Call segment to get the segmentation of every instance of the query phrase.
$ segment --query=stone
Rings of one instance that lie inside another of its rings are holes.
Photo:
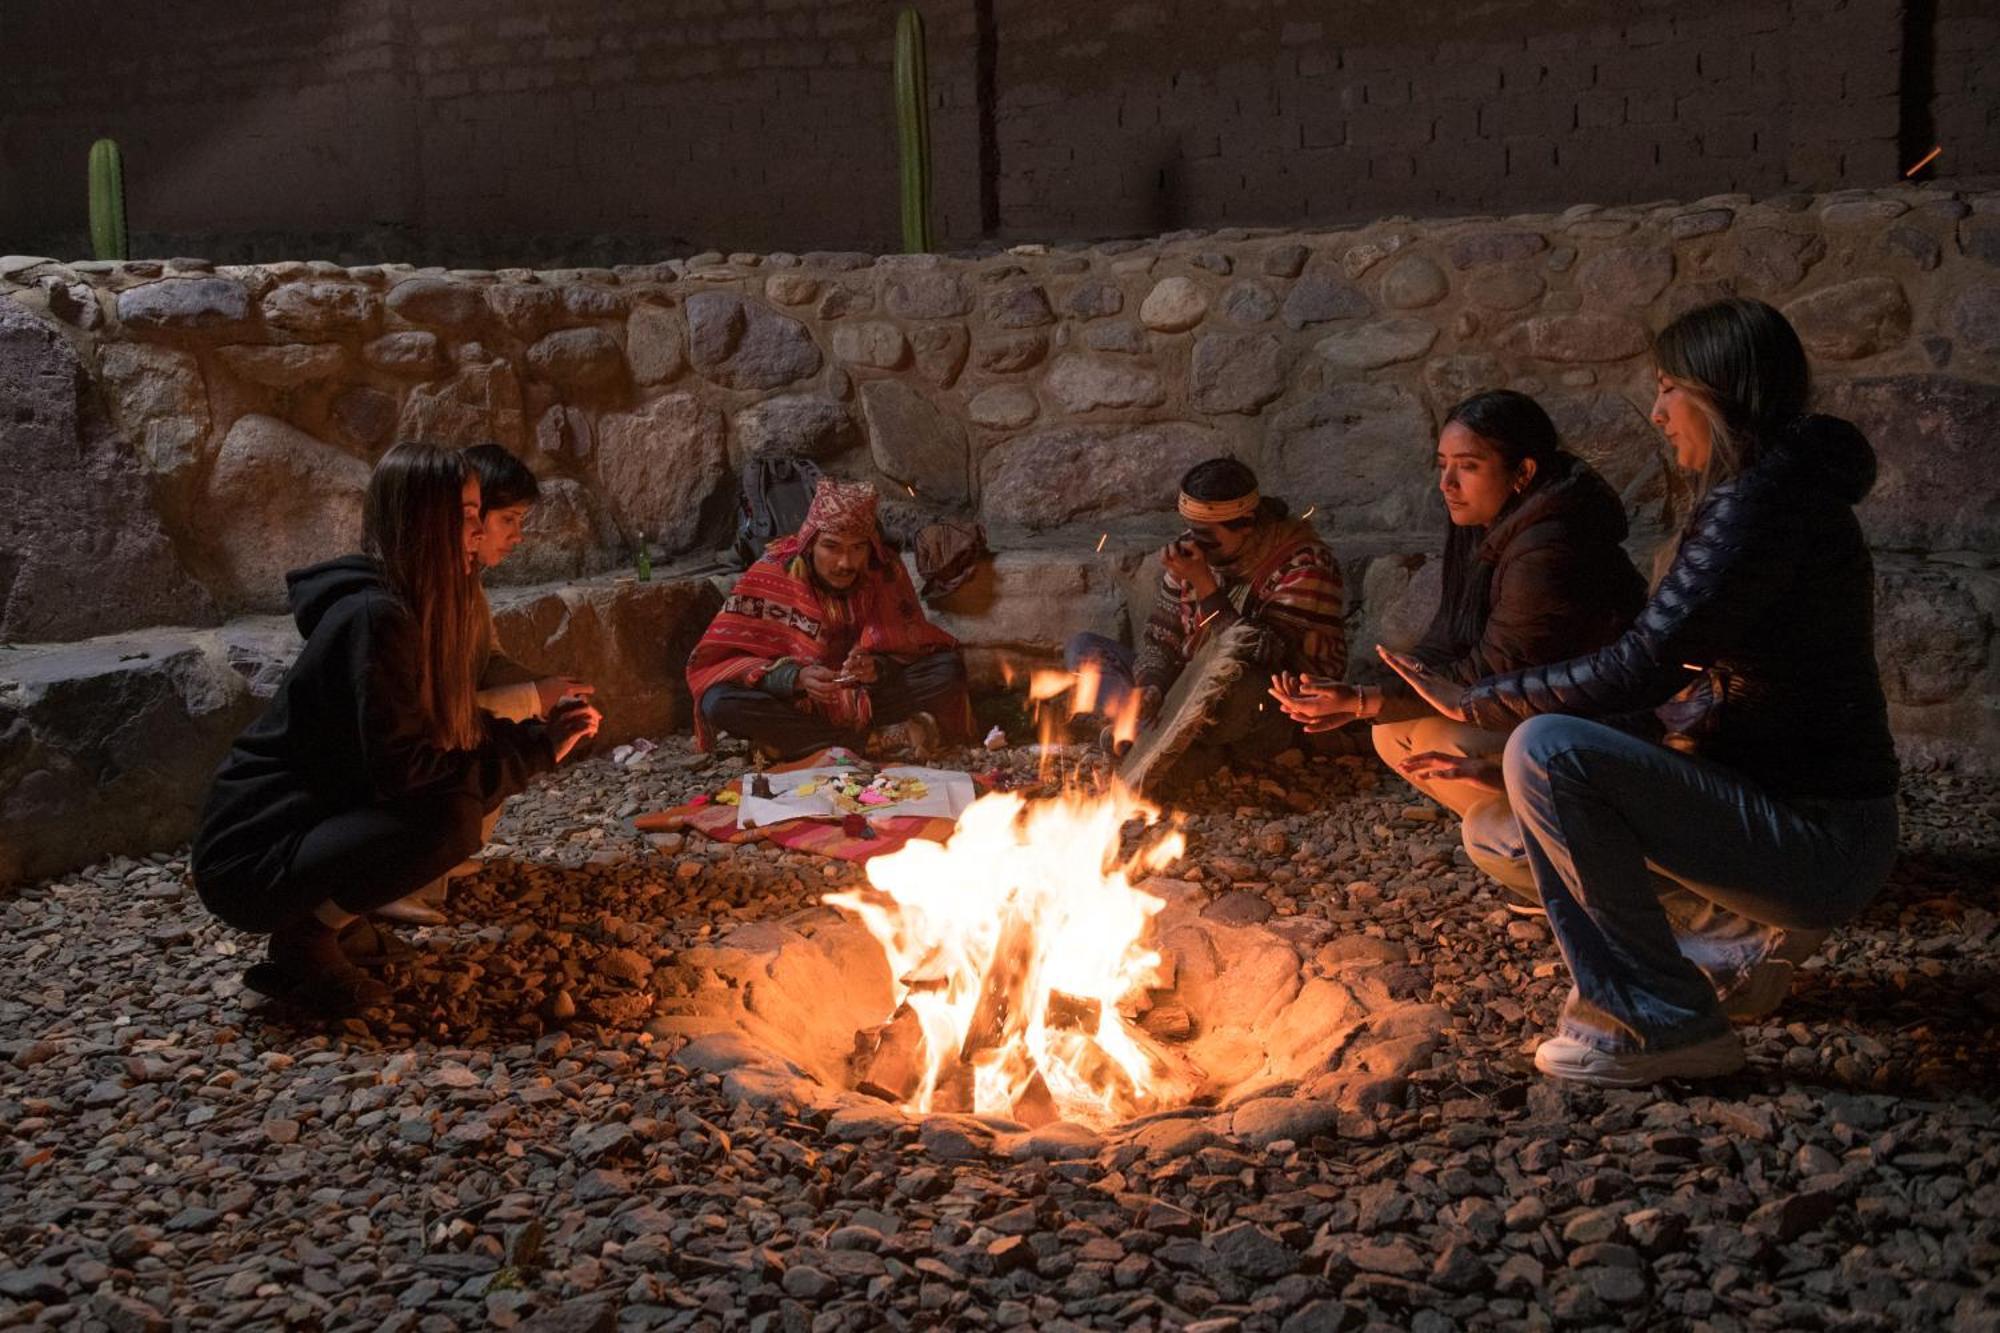
[[[1055,317],[1044,290],[1037,284],[1015,283],[1002,286],[989,292],[983,305],[986,321],[996,327],[1010,329],[1034,328],[1054,323]]]
[[[1079,320],[1087,321],[1115,315],[1124,308],[1124,295],[1122,289],[1116,284],[1105,279],[1092,278],[1078,284],[1064,301],[1064,312]]]
[[[37,280],[35,286],[43,292],[47,301],[49,313],[69,324],[85,330],[95,330],[103,325],[105,317],[103,308],[94,289],[85,283],[65,281],[52,273]]]
[[[1966,693],[1982,675],[1987,664],[1991,619],[1971,593],[1943,573],[1890,567],[1878,571],[1875,648],[1884,690],[1891,703],[1917,707],[1947,703]]]
[[[1095,520],[1133,514],[1172,511],[1179,477],[1196,463],[1227,451],[1214,431],[1187,423],[1165,422],[1122,428],[1059,426],[1006,441],[990,450],[982,461],[982,507],[990,520],[1041,530],[1081,519]]]
[[[1724,252],[1725,271],[1734,270],[1740,294],[1772,298],[1788,292],[1798,284],[1825,253],[1825,241],[1816,233],[1800,233],[1765,227],[1749,228],[1733,233]]]
[[[1244,1222],[1226,1227],[1210,1236],[1206,1242],[1226,1270],[1253,1281],[1266,1281],[1299,1271],[1300,1255],[1267,1230],[1252,1223]]]
[[[917,369],[933,384],[941,388],[948,388],[956,382],[966,362],[970,347],[970,335],[965,326],[958,324],[927,324],[919,326],[908,335]]]
[[[765,280],[765,294],[773,301],[779,304],[796,306],[811,303],[819,294],[821,285],[818,279],[809,275],[795,272],[782,272],[769,275]]]
[[[786,385],[816,372],[822,364],[821,353],[804,324],[729,292],[712,291],[693,294],[685,303],[690,339],[691,361],[698,372],[710,381],[735,389],[770,389]]]
[[[1577,271],[1577,288],[1586,305],[1622,312],[1636,312],[1644,309],[1664,290],[1675,274],[1674,252],[1666,248],[1633,246],[1607,249],[1584,261]]]
[[[468,358],[451,378],[418,386],[405,397],[395,428],[399,438],[462,446],[491,441],[517,451],[525,448],[529,432],[523,409],[521,386],[510,362],[477,360]]]
[[[674,310],[652,305],[641,305],[633,309],[626,322],[626,358],[634,382],[641,385],[666,384],[679,376],[687,367],[686,340],[680,318]]]
[[[485,299],[498,325],[516,338],[531,342],[541,337],[560,317],[564,308],[563,293],[552,287],[519,283],[504,283],[485,288]]]
[[[1565,448],[1593,466],[1620,495],[1629,511],[1666,498],[1668,487],[1663,440],[1640,408],[1618,393],[1601,390],[1547,392],[1538,396],[1560,433]]]
[[[1487,389],[1507,387],[1510,380],[1507,370],[1497,359],[1485,354],[1471,353],[1437,358],[1427,362],[1423,371],[1424,383],[1434,409],[1441,415],[1470,395]]]
[[[598,497],[586,485],[566,477],[551,477],[539,481],[539,496],[525,519],[521,544],[510,554],[501,569],[510,583],[535,583],[594,575],[623,563],[624,553],[617,529]]]
[[[1302,1097],[1265,1097],[1246,1102],[1236,1107],[1231,1120],[1231,1135],[1257,1147],[1287,1140],[1303,1145],[1317,1138],[1334,1136],[1342,1110],[1336,1103]]]
[[[1283,341],[1269,334],[1204,333],[1195,340],[1190,366],[1189,385],[1190,401],[1198,412],[1252,414],[1284,393],[1290,357]]]
[[[2000,546],[2000,501],[1995,501],[1985,460],[1990,441],[2000,434],[2000,388],[1946,375],[1917,374],[1835,380],[1823,390],[1823,411],[1852,420],[1869,438],[1877,454],[1879,476],[1870,497],[1856,511],[1872,546],[1895,550],[1992,550]]]
[[[968,414],[974,424],[993,429],[1012,429],[1027,425],[1039,415],[1039,405],[1033,391],[1024,386],[1003,384],[989,387],[974,397],[968,405]]]
[[[1568,363],[1617,361],[1645,353],[1649,344],[1645,329],[1635,322],[1619,316],[1592,313],[1535,316],[1506,329],[1496,341],[1503,350],[1536,359]]]
[[[859,434],[847,409],[835,400],[815,393],[782,394],[756,403],[736,413],[732,423],[738,450],[747,458],[796,457],[825,461],[847,451],[859,442]]]
[[[1726,208],[1692,209],[1676,215],[1669,221],[1669,232],[1674,241],[1687,240],[1727,230],[1734,222],[1735,212]]]
[[[1350,279],[1358,279],[1388,257],[1408,247],[1415,239],[1410,234],[1397,232],[1360,243],[1348,249],[1341,257],[1342,269]]]
[[[1084,342],[1091,350],[1130,355],[1138,355],[1150,351],[1152,345],[1148,332],[1132,321],[1113,321],[1087,327],[1084,333]]]
[[[1359,373],[1414,359],[1427,353],[1437,338],[1437,328],[1426,320],[1415,318],[1392,318],[1340,330],[1320,340],[1314,350],[1333,369],[1347,373]]]
[[[1116,638],[1122,633],[1126,602],[1117,571],[1086,548],[1084,552],[1003,548],[987,561],[980,562],[967,582],[929,610],[934,621],[964,644],[975,689],[999,687],[1004,665],[1026,659],[1047,662],[1059,659],[1067,637],[1084,629]]]
[[[1164,401],[1164,390],[1158,376],[1148,370],[1130,367],[1077,354],[1066,354],[1056,360],[1045,378],[1046,388],[1064,410],[1080,414],[1099,410],[1157,406]]]
[[[279,285],[262,298],[260,306],[265,325],[286,333],[313,339],[327,335],[368,334],[380,323],[382,299],[367,288],[347,283],[307,282]]]
[[[69,643],[19,646],[0,654],[0,729],[9,739],[0,761],[0,886],[56,874],[115,853],[140,854],[184,842],[192,830],[216,765],[263,704],[252,692],[252,679],[274,680],[297,650],[297,634],[279,625],[280,646],[269,653],[239,634],[235,648],[222,630],[151,629]],[[255,666],[268,660],[276,670],[266,673]]]
[[[398,406],[394,396],[372,387],[358,386],[343,390],[333,403],[331,418],[336,434],[344,441],[362,450],[371,452],[388,441],[398,421]]]
[[[359,549],[361,504],[371,470],[364,462],[274,417],[250,413],[234,422],[217,453],[204,496],[202,538],[220,572],[224,601],[233,609],[261,612],[281,611],[287,607],[285,573]]]
[[[119,320],[129,329],[140,331],[208,330],[241,324],[249,318],[250,291],[241,281],[220,277],[168,278],[119,291],[116,303]]]
[[[1911,324],[1911,310],[1900,283],[1884,275],[1869,275],[1825,288],[1793,301],[1783,308],[1810,356],[1838,360],[1853,360],[1896,347],[1907,339]]]
[[[1296,277],[1304,268],[1310,253],[1306,246],[1296,243],[1281,243],[1271,247],[1264,252],[1259,265],[1260,271],[1267,276],[1282,278]]]
[[[861,396],[871,455],[881,473],[900,483],[914,487],[919,498],[950,505],[964,504],[970,497],[970,455],[963,426],[917,390],[898,380],[875,380],[862,385]]]
[[[206,390],[196,358],[182,351],[140,343],[106,342],[100,346],[99,371],[118,431],[130,442],[146,474],[163,479],[181,479],[202,460],[203,447],[211,427]]]
[[[1966,286],[1950,303],[1948,318],[1950,327],[1962,345],[1975,352],[1991,355],[2000,352],[2000,284],[1984,283]]]
[[[438,374],[446,368],[447,360],[437,336],[429,331],[402,331],[382,335],[363,345],[362,354],[364,362],[374,368],[395,375],[422,377]]]
[[[1275,416],[1267,442],[1274,465],[1267,488],[1284,496],[1297,508],[1312,504],[1333,512],[1345,531],[1394,531],[1422,525],[1436,511],[1435,487],[1421,461],[1433,451],[1435,436],[1430,416],[1416,395],[1396,384],[1348,383],[1334,386]]]
[[[834,356],[842,363],[880,369],[893,369],[903,364],[908,352],[908,345],[900,328],[888,321],[843,322],[833,329],[832,342]]]
[[[1207,296],[1193,280],[1182,276],[1173,276],[1160,281],[1147,296],[1141,307],[1140,320],[1147,328],[1160,332],[1178,332],[1190,329],[1200,322],[1207,310]]]
[[[935,261],[901,262],[886,268],[882,281],[883,301],[890,314],[903,319],[941,319],[967,315],[972,309],[972,295],[955,272],[936,265]]]
[[[626,368],[622,349],[608,332],[595,326],[560,330],[549,334],[534,343],[527,351],[527,362],[540,377],[569,390],[599,389],[614,385],[623,377]]]
[[[563,286],[558,291],[561,311],[572,320],[623,320],[632,306],[633,298],[630,293],[600,286],[571,283]]]
[[[1942,261],[1942,245],[1936,237],[1920,228],[1907,225],[1898,225],[1889,229],[1883,237],[1882,252],[1889,256],[1910,259],[1923,272],[1934,270]]]
[[[1294,330],[1320,323],[1364,317],[1372,313],[1372,307],[1365,293],[1351,282],[1321,274],[1308,274],[1296,283],[1286,297],[1281,309],[1282,320]]]
[[[346,351],[342,345],[334,343],[287,343],[272,345],[237,345],[218,348],[218,356],[233,374],[241,379],[270,387],[289,388],[335,378],[345,369]]]
[[[1450,292],[1450,281],[1444,270],[1432,260],[1420,255],[1410,255],[1398,261],[1383,274],[1379,291],[1382,303],[1388,308],[1402,310],[1425,308],[1443,299]]]
[[[1467,279],[1464,289],[1469,304],[1482,309],[1504,311],[1519,309],[1536,301],[1546,289],[1546,284],[1538,272],[1525,265],[1483,266]]]
[[[691,548],[701,531],[704,508],[729,478],[722,413],[688,393],[663,395],[634,412],[604,414],[598,420],[596,469],[600,494],[607,499],[618,527],[629,543],[643,534],[671,554]]]
[[[1473,233],[1455,238],[1449,245],[1449,256],[1454,267],[1462,270],[1485,265],[1523,260],[1537,255],[1548,248],[1548,242],[1541,233],[1518,230],[1490,230]]]
[[[1280,307],[1277,297],[1262,282],[1244,281],[1233,284],[1225,291],[1218,305],[1222,313],[1233,322],[1245,326],[1265,323],[1274,318]]]
[[[405,321],[430,328],[462,333],[472,332],[485,318],[488,310],[484,289],[465,283],[438,278],[409,278],[395,285],[385,298],[386,308]]]

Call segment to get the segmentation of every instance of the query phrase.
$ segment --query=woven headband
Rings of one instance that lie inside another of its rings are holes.
[[[1229,522],[1249,517],[1256,513],[1261,503],[1261,495],[1255,489],[1246,495],[1225,500],[1200,500],[1181,491],[1178,498],[1178,511],[1183,518],[1191,522],[1207,524]]]

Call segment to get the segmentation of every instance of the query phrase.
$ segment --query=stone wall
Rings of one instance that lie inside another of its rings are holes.
[[[891,248],[898,243],[890,65],[894,9],[889,0],[565,0],[348,0],[275,9],[260,0],[171,0],[145,5],[9,0],[0,111],[0,248],[70,256],[87,252],[83,161],[90,141],[108,133],[124,144],[136,253],[236,260],[300,256],[478,265],[641,262],[705,248]],[[1582,0],[1490,0],[1475,6],[1293,0],[1136,0],[1107,7],[1063,0],[918,0],[928,22],[937,217],[942,242],[1152,234],[1187,226],[1339,224],[1395,212],[1479,212],[1745,191],[1887,185],[1936,138],[1948,148],[1932,173],[1963,179],[2000,172],[1995,22],[1990,0],[1649,0],[1614,6]]]
[[[328,265],[78,264],[0,257],[0,370],[12,415],[0,423],[0,641],[61,640],[280,609],[282,571],[353,545],[367,469],[393,439],[498,440],[532,461],[548,495],[509,573],[522,580],[566,579],[626,565],[643,532],[661,563],[703,556],[728,538],[740,463],[761,454],[798,454],[883,487],[899,535],[940,514],[977,514],[1004,556],[945,610],[990,673],[1009,658],[1050,654],[1068,623],[1127,630],[1147,599],[1146,552],[1173,528],[1173,482],[1188,463],[1219,452],[1240,455],[1323,529],[1345,561],[1357,637],[1411,634],[1431,605],[1441,527],[1426,461],[1441,412],[1470,390],[1507,383],[1536,393],[1655,535],[1670,491],[1651,427],[1647,333],[1687,306],[1732,291],[1769,298],[1789,311],[1815,358],[1824,406],[1860,420],[1882,452],[1882,483],[1860,513],[1881,560],[1883,663],[1909,752],[1991,761],[2000,512],[1987,457],[2000,413],[2000,195],[1908,190],[1619,208],[1300,233],[1225,231],[1073,247],[1029,246],[974,260],[826,253],[719,256],[612,270],[456,272]]]

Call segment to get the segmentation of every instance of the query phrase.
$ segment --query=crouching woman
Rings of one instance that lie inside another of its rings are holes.
[[[1574,980],[1557,1035],[1539,1045],[1535,1063],[1549,1075],[1614,1086],[1732,1072],[1745,1058],[1728,1018],[1766,1011],[1782,1000],[1792,968],[1832,926],[1854,915],[1884,886],[1897,844],[1897,765],[1874,653],[1872,560],[1853,509],[1874,483],[1875,456],[1849,422],[1806,414],[1810,375],[1799,337],[1780,313],[1762,302],[1735,299],[1700,307],[1670,324],[1656,340],[1657,395],[1652,415],[1699,496],[1667,569],[1629,631],[1598,651],[1549,665],[1490,676],[1465,689],[1394,653],[1383,656],[1445,715],[1512,732],[1503,756],[1504,779],[1552,930]],[[1593,720],[1665,704],[1668,745],[1657,745]],[[1734,948],[1733,966],[1717,971],[1718,948]]]
[[[595,709],[580,703],[543,722],[514,723],[480,713],[473,691],[487,648],[487,626],[473,555],[481,507],[478,481],[456,451],[405,443],[386,454],[371,476],[364,508],[364,551],[288,574],[292,611],[306,644],[263,714],[238,738],[215,778],[196,833],[192,861],[195,886],[208,910],[237,929],[269,933],[268,963],[251,969],[250,984],[328,1014],[352,1013],[387,1001],[387,991],[343,956],[337,934],[357,916],[410,893],[478,850],[482,815],[557,763],[600,723]]]

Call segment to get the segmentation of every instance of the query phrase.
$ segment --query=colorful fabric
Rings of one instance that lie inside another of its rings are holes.
[[[1250,517],[1256,513],[1262,504],[1261,494],[1255,488],[1244,496],[1221,500],[1202,500],[1183,492],[1179,493],[1177,505],[1179,514],[1190,522],[1208,524],[1226,523]]]
[[[1258,530],[1236,561],[1216,569],[1222,593],[1241,618],[1267,631],[1268,645],[1259,656],[1262,666],[1339,678],[1347,665],[1342,578],[1336,559],[1308,523],[1289,517]],[[1137,672],[1141,683],[1166,688],[1207,639],[1209,621],[1192,589],[1170,574],[1163,574],[1160,592],[1144,632]]]
[[[957,648],[957,640],[925,619],[909,575],[876,526],[873,487],[822,480],[804,524],[795,535],[778,540],[742,575],[690,656],[687,672],[698,748],[709,751],[715,742],[698,706],[703,695],[716,684],[735,683],[756,687],[780,660],[839,668],[853,650],[892,657],[904,664],[939,650]],[[823,588],[812,572],[810,550],[819,533],[865,535],[872,547],[869,566],[844,593]],[[832,705],[821,706],[800,691],[793,706],[824,716],[842,729],[865,734],[873,713],[866,686],[842,689]],[[972,725],[969,702],[962,697],[956,715],[937,719],[950,739],[969,737]]]
[[[736,845],[761,839],[786,849],[855,862],[896,851],[915,838],[945,842],[956,828],[956,822],[948,818],[919,816],[893,816],[869,820],[872,838],[848,832],[842,821],[804,818],[748,829],[738,828],[738,806],[706,797],[662,812],[640,815],[631,822],[641,832],[661,832],[691,829],[715,841]],[[822,766],[834,761],[835,750],[822,750],[798,760],[770,767],[775,772]]]

